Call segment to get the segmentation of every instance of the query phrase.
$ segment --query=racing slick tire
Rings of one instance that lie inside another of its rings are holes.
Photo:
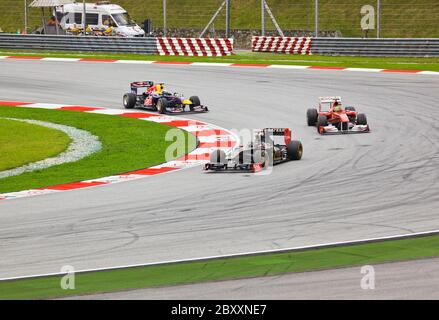
[[[367,125],[367,118],[365,114],[361,113],[357,115],[357,124],[360,125]]]
[[[192,103],[194,107],[200,106],[201,104],[200,100],[198,96],[191,96],[189,99]]]
[[[355,112],[356,111],[355,107],[351,106],[348,106],[344,109],[347,111],[354,111]]]
[[[160,114],[162,114],[166,113],[166,109],[168,105],[168,101],[164,98],[160,98],[157,102],[157,109]]]
[[[126,93],[123,97],[123,104],[126,109],[131,109],[135,107],[137,100],[137,98],[135,94],[131,93]]]
[[[287,146],[287,156],[289,160],[299,160],[302,158],[303,152],[303,147],[301,142],[296,140],[292,140]]]
[[[317,126],[318,130],[321,126],[326,126],[328,125],[328,121],[326,116],[320,115],[319,115],[317,119]]]
[[[226,153],[222,150],[217,149],[212,152],[210,156],[210,163],[214,164],[227,165],[227,162]]]
[[[307,110],[307,122],[308,126],[315,126],[318,117],[318,113],[317,109],[313,108],[311,108]]]

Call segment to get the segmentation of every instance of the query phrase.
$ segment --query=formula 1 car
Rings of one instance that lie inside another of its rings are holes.
[[[182,94],[166,92],[163,88],[163,83],[155,84],[151,81],[139,81],[130,83],[131,92],[127,93],[123,96],[123,104],[126,109],[137,108],[143,108],[158,112],[162,114],[167,113],[179,113],[188,112],[194,113],[207,112],[209,107],[201,105],[199,97],[195,96],[192,96],[188,99],[184,99]]]
[[[214,150],[210,156],[210,162],[205,164],[204,169],[210,171],[221,171],[238,170],[250,172],[257,172],[272,165],[292,160],[301,160],[303,153],[303,147],[300,141],[295,140],[291,140],[291,130],[287,128],[267,128],[256,131],[253,140],[246,146],[241,146],[228,158],[224,151],[220,149]]]
[[[371,132],[368,124],[366,115],[362,113],[357,113],[354,107],[350,106],[343,108],[341,102],[341,97],[336,96],[334,97],[320,97],[318,111],[315,107],[307,110],[307,122],[308,126],[316,126],[319,133],[322,134],[358,133]]]

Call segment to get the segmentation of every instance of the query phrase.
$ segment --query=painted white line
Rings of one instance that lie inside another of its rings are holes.
[[[346,71],[363,72],[380,72],[386,69],[365,68],[346,68],[342,71]]]
[[[103,268],[87,269],[75,271],[76,274],[80,273],[115,270],[139,267],[144,267],[177,263],[204,261],[225,258],[249,256],[274,253],[281,253],[314,249],[318,249],[351,245],[362,244],[387,240],[393,240],[438,234],[439,230],[435,230],[390,236],[372,238],[368,238],[357,240],[334,242],[313,245],[305,246],[293,247],[281,249],[264,250],[224,255],[219,255],[195,258],[187,259],[170,260],[164,261],[139,264],[126,265]],[[0,281],[5,281],[55,276],[65,275],[67,273],[62,273],[51,273],[32,275],[4,278],[0,278]]]
[[[88,58],[62,58],[48,57],[46,58],[42,57],[37,61],[47,61],[70,62],[96,62],[130,64],[142,64],[146,65],[155,64],[159,64],[165,61],[137,60],[132,60],[98,61],[92,61],[82,60]],[[241,67],[239,61],[232,63],[201,62],[194,62],[186,64],[182,64],[174,63],[176,64],[169,63],[169,65],[201,66],[212,67],[228,67],[232,66],[237,67]],[[303,70],[305,69],[329,71],[334,70],[329,68],[327,69],[323,68],[321,69],[317,68],[313,68],[313,66],[289,65],[282,65],[272,64],[263,67],[263,68],[278,69],[294,69]],[[386,69],[364,68],[345,68],[338,71],[368,72],[373,73],[379,73],[388,70]],[[414,73],[407,72],[401,71],[395,71],[395,73],[406,73],[424,75],[439,75],[439,72],[431,71],[422,71]],[[0,56],[0,59],[10,58],[10,56]],[[162,63],[162,65],[166,65],[166,63]],[[27,60],[25,59],[18,59],[21,60]],[[249,67],[247,66],[241,66],[244,67]]]
[[[80,58],[63,58],[49,57],[46,57],[41,59],[41,60],[46,61],[50,61],[67,62],[76,62],[80,60]]]
[[[71,106],[71,105],[56,104],[38,103],[33,103],[35,104],[22,105],[18,107],[23,108],[33,108],[50,109],[59,109],[59,108]]]
[[[186,131],[190,132],[199,131],[207,131],[212,130],[212,127],[207,125],[191,125],[187,126],[177,127],[179,128]]]
[[[431,71],[421,71],[416,74],[431,75],[439,75],[439,72]]]
[[[54,190],[42,189],[40,190],[33,189],[29,190],[20,191],[16,192],[6,193],[1,194],[1,198],[10,199],[28,197],[33,196],[46,194],[50,193],[59,192],[58,190]]]
[[[146,177],[143,175],[129,174],[125,175],[117,175],[100,178],[83,181],[86,182],[90,182],[88,183],[95,182],[101,182],[109,184],[112,184],[121,182],[130,181]]]
[[[199,66],[217,67],[227,67],[232,65],[232,63],[222,63],[200,62],[194,62],[190,65]]]
[[[165,164],[154,167],[155,168],[173,168],[186,169],[192,167],[198,166],[204,163],[204,161],[202,160],[194,160],[178,161],[174,160],[176,161],[172,161],[165,163]]]
[[[137,60],[118,60],[113,63],[128,64],[152,64],[156,61]]]
[[[174,120],[186,120],[190,121],[191,120],[180,118],[176,119],[172,117],[162,116],[157,116],[149,118],[150,121],[158,123],[169,122],[173,121]]]
[[[310,66],[292,65],[270,65],[266,67],[268,68],[281,69],[297,69],[301,70],[310,68]]]
[[[126,113],[128,113],[127,112],[123,110],[113,109],[101,109],[97,110],[88,111],[85,113],[94,113],[98,114],[113,115],[120,115]]]

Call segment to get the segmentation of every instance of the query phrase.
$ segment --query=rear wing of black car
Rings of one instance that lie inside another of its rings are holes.
[[[267,141],[267,139],[272,139],[274,143],[275,144],[284,145],[288,145],[292,138],[292,133],[291,129],[287,128],[264,128],[263,130],[262,128],[263,135]]]

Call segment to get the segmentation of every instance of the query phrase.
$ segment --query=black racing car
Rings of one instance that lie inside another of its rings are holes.
[[[291,130],[287,128],[266,128],[257,131],[253,140],[246,147],[242,146],[237,150],[228,158],[223,150],[219,149],[212,151],[210,158],[210,162],[205,165],[204,169],[210,171],[216,171],[239,170],[254,172],[259,171],[266,167],[280,163],[293,160],[301,160],[303,152],[303,147],[301,142],[296,140],[291,140]]]
[[[188,99],[184,99],[182,95],[177,93],[171,93],[163,90],[163,84],[155,84],[151,81],[139,81],[130,83],[131,93],[126,93],[123,97],[123,104],[126,109],[141,108],[147,109],[161,113],[176,113],[191,112],[196,113],[208,111],[208,107],[202,105],[198,96],[192,96]]]

